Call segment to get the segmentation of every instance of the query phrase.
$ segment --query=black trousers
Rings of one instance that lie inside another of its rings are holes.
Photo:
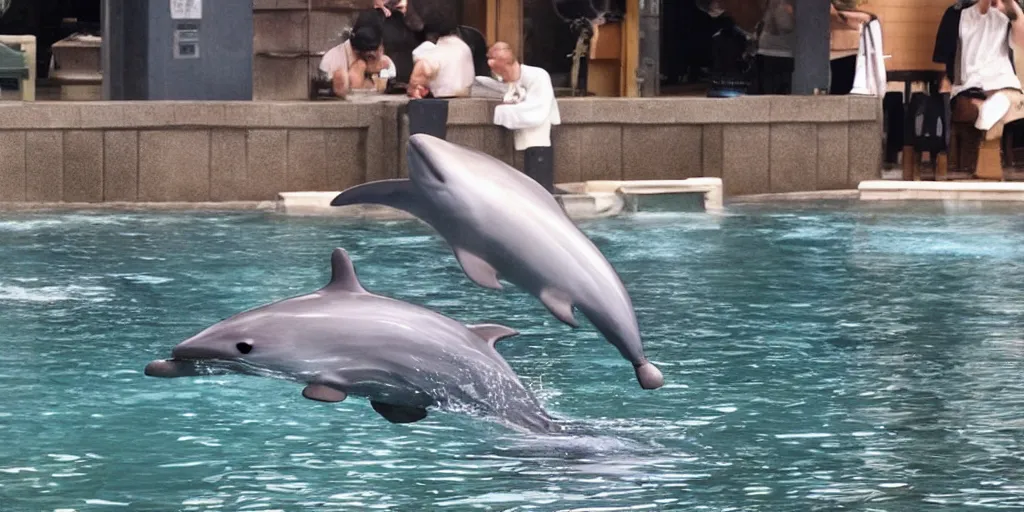
[[[442,139],[446,138],[448,111],[448,100],[440,98],[415,99],[408,103],[407,112],[409,123],[409,135],[425,133]]]
[[[538,183],[550,193],[554,192],[553,148],[550,145],[545,147],[530,147],[525,149],[524,168],[525,174]]]
[[[792,91],[792,76],[794,69],[794,58],[768,56],[757,54],[752,68],[753,76],[750,81],[749,94],[756,95],[789,95]]]
[[[852,89],[853,84],[855,77],[857,56],[854,55],[836,59],[830,61],[831,77],[831,82],[829,90],[829,95],[848,95]]]

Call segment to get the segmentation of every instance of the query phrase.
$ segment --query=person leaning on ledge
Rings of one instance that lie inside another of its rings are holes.
[[[494,123],[513,131],[515,151],[525,151],[524,171],[551,193],[554,189],[553,162],[553,151],[551,147],[551,127],[560,123],[560,114],[550,75],[544,69],[520,63],[509,45],[500,41],[491,47],[488,53],[488,64],[501,83],[489,77],[477,77],[477,82],[490,89],[500,92],[504,89],[503,104],[496,107],[494,113]]]
[[[331,49],[323,56],[319,68],[330,80],[334,95],[339,98],[345,98],[351,90],[374,87],[372,76],[388,69],[388,76],[395,76],[395,66],[391,59],[384,55],[381,15],[372,9],[360,13],[353,28],[352,35],[344,42]]]
[[[445,98],[469,97],[474,81],[474,64],[470,48],[457,34],[458,25],[444,13],[432,11],[423,15],[424,30],[431,39],[436,38],[436,42],[426,41],[414,52],[414,65],[407,92],[408,96],[415,99],[431,97],[440,99]]]

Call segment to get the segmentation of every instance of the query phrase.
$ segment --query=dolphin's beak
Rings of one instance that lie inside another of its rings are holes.
[[[166,378],[170,378],[194,376],[210,373],[207,371],[201,371],[195,361],[170,359],[166,360],[155,360],[146,365],[144,372],[147,376]]]
[[[223,354],[216,350],[199,344],[191,343],[187,340],[172,348],[172,359],[151,361],[145,368],[145,375],[149,376],[169,378],[216,374],[217,373],[227,373],[224,368],[220,368],[223,362]]]
[[[192,344],[187,341],[175,346],[172,350],[172,358],[178,360],[210,360],[223,358],[223,354],[216,350],[196,344]]]

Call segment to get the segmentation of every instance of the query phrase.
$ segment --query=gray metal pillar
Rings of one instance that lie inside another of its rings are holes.
[[[641,97],[656,97],[660,92],[660,53],[661,39],[660,35],[661,19],[660,0],[639,0],[639,42],[638,46],[639,62],[635,77],[638,83],[638,92]]]
[[[123,98],[124,67],[123,58],[123,44],[115,42],[123,32],[123,9],[122,0],[102,0],[101,9],[101,72],[103,76],[102,89],[102,98],[107,101]]]
[[[825,94],[829,88],[830,78],[830,3],[822,0],[795,0],[795,19],[796,41],[794,52],[794,68],[792,84],[792,95],[809,95],[817,93]]]

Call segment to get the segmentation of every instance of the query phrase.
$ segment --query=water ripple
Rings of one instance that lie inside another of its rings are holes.
[[[559,324],[536,300],[511,286],[505,293],[482,289],[466,280],[450,251],[427,227],[415,222],[372,223],[253,214],[9,214],[0,219],[0,324],[6,328],[0,374],[0,494],[5,512],[48,510],[520,510],[904,510],[1024,507],[1024,358],[1024,220],[1015,214],[892,213],[866,209],[763,205],[731,208],[725,215],[658,214],[583,223],[631,292],[650,356],[664,371],[667,385],[654,392],[637,389],[630,369],[585,320],[578,330]],[[368,289],[423,304],[468,323],[499,322],[522,332],[497,347],[550,411],[572,424],[572,436],[526,436],[466,415],[439,412],[414,425],[391,425],[357,397],[338,404],[312,403],[292,383],[237,375],[168,381],[143,377],[141,368],[185,337],[237,311],[320,287],[329,276],[328,255],[335,246],[348,249]]]

